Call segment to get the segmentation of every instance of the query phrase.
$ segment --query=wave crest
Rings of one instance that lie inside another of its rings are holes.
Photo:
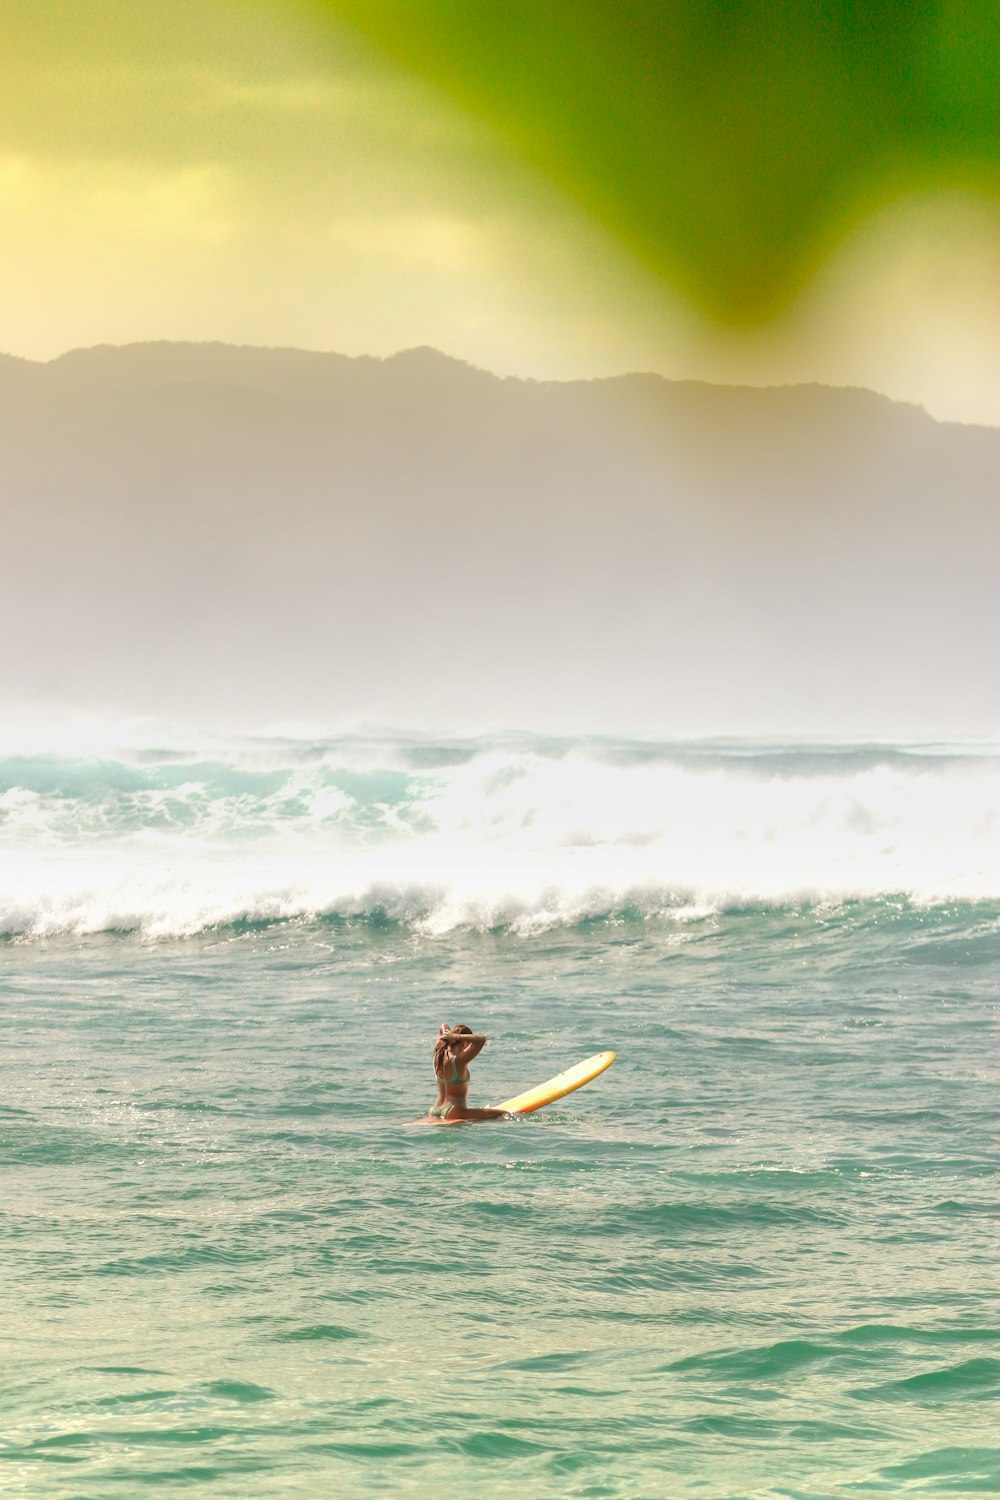
[[[665,745],[623,741],[549,742],[522,737],[443,744],[401,740],[215,743],[213,755],[146,749],[92,761],[29,756],[0,762],[0,932],[24,937],[123,929],[153,937],[186,936],[211,927],[312,916],[385,918],[435,934],[462,927],[530,932],[615,915],[690,917],[739,905],[778,906],[898,897],[920,904],[1000,900],[1000,755],[983,749]]]

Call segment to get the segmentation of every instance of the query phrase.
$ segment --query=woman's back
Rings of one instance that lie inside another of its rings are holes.
[[[470,1077],[468,1064],[479,1053],[486,1042],[486,1036],[474,1034],[468,1026],[463,1025],[452,1027],[445,1023],[440,1027],[434,1050],[434,1064],[439,1098],[427,1113],[430,1120],[453,1123],[502,1117],[504,1112],[497,1110],[469,1110],[466,1101]]]

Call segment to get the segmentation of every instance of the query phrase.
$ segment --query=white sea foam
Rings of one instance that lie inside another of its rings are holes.
[[[207,740],[165,751],[137,744],[102,760],[18,758],[0,765],[0,930],[25,937],[127,929],[155,938],[185,935],[242,920],[261,921],[313,915],[384,916],[435,934],[464,926],[532,931],[626,911],[681,919],[735,905],[819,903],[902,895],[917,903],[1000,900],[1000,756],[993,747],[805,747],[536,741],[523,737],[442,744],[358,735],[348,740]]]

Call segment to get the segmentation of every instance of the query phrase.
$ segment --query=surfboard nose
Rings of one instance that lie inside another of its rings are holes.
[[[497,1107],[511,1113],[531,1113],[584,1086],[609,1068],[618,1054],[612,1050],[605,1050],[594,1055],[537,1086],[502,1103]]]

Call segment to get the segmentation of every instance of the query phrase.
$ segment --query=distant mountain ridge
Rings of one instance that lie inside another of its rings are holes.
[[[255,387],[276,392],[331,394],[350,382],[376,381],[381,377],[419,370],[425,375],[432,370],[438,378],[455,378],[462,374],[493,382],[499,377],[426,346],[386,357],[341,355],[337,353],[277,347],[241,346],[217,342],[183,342],[157,341],[124,345],[100,345],[72,350],[45,363],[0,354],[0,369],[11,378],[23,377],[26,382],[45,379],[58,383],[86,380],[105,388],[172,383],[205,383]]]
[[[532,725],[532,704],[586,727],[612,713],[616,727],[703,725],[719,707],[719,727],[854,723],[882,713],[893,722],[982,722],[989,694],[979,677],[998,641],[992,590],[1000,491],[1000,430],[939,423],[920,410],[861,389],[720,387],[641,374],[557,383],[499,377],[424,347],[381,358],[211,344],[153,343],[72,351],[46,364],[0,356],[0,479],[8,576],[0,620],[19,639],[26,617],[40,622],[7,674],[20,693],[90,694],[98,661],[109,693],[126,689],[136,702],[246,703],[269,671],[275,712],[328,712],[327,693],[373,713],[417,722],[420,703],[443,692],[458,713]]]
[[[776,386],[746,386],[673,379],[651,372],[634,372],[581,380],[550,380],[498,375],[427,345],[404,349],[390,356],[350,355],[277,346],[233,345],[218,341],[198,342],[158,340],[121,345],[104,344],[71,350],[46,362],[0,352],[0,377],[28,382],[84,380],[106,388],[172,383],[200,383],[241,385],[283,393],[333,394],[352,385],[371,387],[415,378],[433,383],[465,381],[481,385],[556,388],[640,386],[692,391],[744,392],[751,401],[791,391],[825,391],[835,398],[846,397],[919,412],[937,425],[970,425],[941,422],[910,403],[900,402],[863,387],[826,386],[815,382]]]

